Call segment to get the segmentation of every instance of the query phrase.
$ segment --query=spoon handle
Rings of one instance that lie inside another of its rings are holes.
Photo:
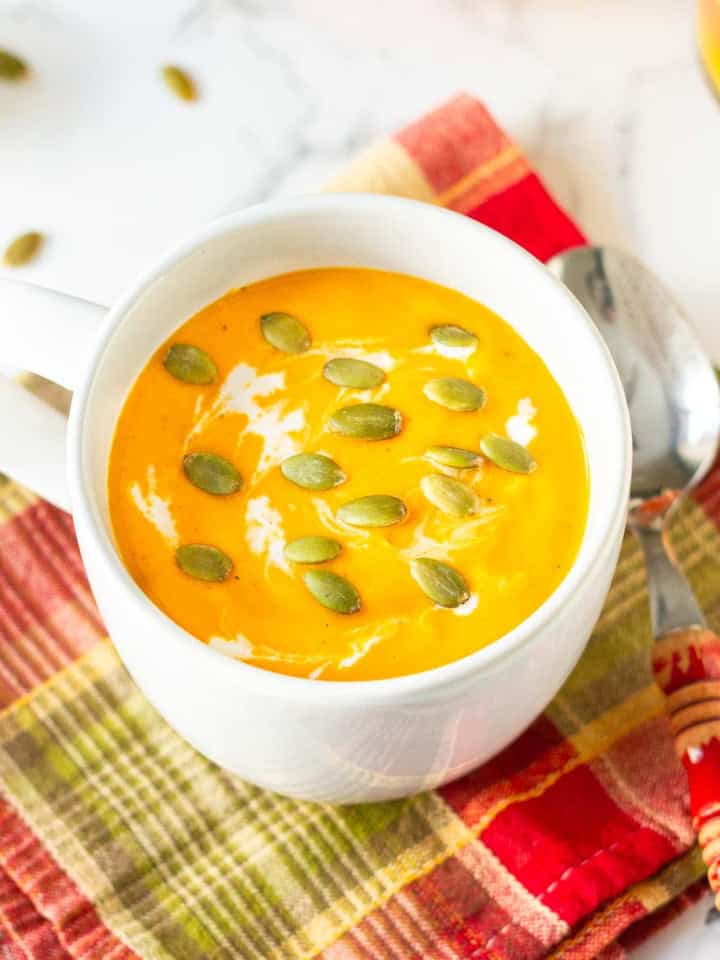
[[[716,896],[716,905],[720,911],[720,637],[704,627],[670,631],[657,641],[653,650],[653,669],[658,683],[667,696],[667,707],[677,750],[688,776],[693,821],[708,869],[710,885]]]

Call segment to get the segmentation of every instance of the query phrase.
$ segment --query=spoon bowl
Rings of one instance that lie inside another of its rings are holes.
[[[633,439],[633,468],[631,486],[631,509],[660,496],[668,507],[677,502],[679,494],[692,488],[706,475],[716,456],[720,431],[720,389],[715,372],[679,305],[654,275],[631,255],[609,247],[578,247],[554,258],[548,265],[584,305],[609,346],[623,385],[630,413]]]

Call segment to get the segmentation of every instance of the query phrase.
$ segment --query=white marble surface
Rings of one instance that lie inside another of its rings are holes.
[[[716,360],[720,360],[720,108],[709,94],[698,67],[693,31],[693,0],[335,0],[0,0],[0,44],[25,56],[35,68],[32,80],[19,86],[0,84],[0,246],[19,231],[38,228],[50,237],[42,256],[22,276],[109,304],[143,267],[201,222],[236,207],[277,194],[315,189],[360,148],[463,88],[481,97],[522,146],[556,195],[593,239],[626,245],[647,261],[672,286]],[[193,71],[202,92],[199,102],[190,106],[171,98],[158,78],[159,65],[175,61]],[[691,958],[690,947],[655,944],[643,956]]]

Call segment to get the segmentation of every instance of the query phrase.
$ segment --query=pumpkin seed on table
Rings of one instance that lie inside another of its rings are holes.
[[[458,481],[440,474],[430,474],[422,478],[420,482],[421,489],[426,498],[444,514],[457,518],[464,518],[477,512],[478,501],[476,495],[464,485]]]
[[[182,571],[192,578],[207,582],[221,582],[227,579],[233,567],[232,560],[220,550],[212,546],[200,544],[188,544],[179,547],[176,551],[175,556],[177,564]]]
[[[396,497],[388,495],[369,495],[342,504],[337,511],[337,519],[352,526],[365,527],[387,527],[401,522],[407,515],[407,508],[403,501]]]
[[[0,79],[14,81],[20,80],[27,75],[28,71],[27,64],[19,57],[7,50],[0,49]]]
[[[428,381],[423,389],[425,396],[432,401],[448,409],[458,412],[473,412],[483,407],[485,402],[485,393],[483,389],[464,379],[452,377],[438,378]]]
[[[474,467],[478,465],[480,461],[480,455],[472,451],[451,446],[437,445],[429,447],[426,451],[425,456],[436,464],[447,467],[458,469],[466,469]]]
[[[317,570],[310,570],[303,574],[303,580],[308,590],[317,601],[329,610],[340,614],[347,615],[357,612],[361,605],[360,595],[354,586],[345,578],[329,570],[319,569]]]
[[[14,238],[5,249],[3,257],[3,264],[10,267],[18,267],[26,264],[32,260],[37,255],[43,242],[44,238],[40,232],[32,231],[20,235]]]
[[[432,341],[437,345],[452,348],[465,348],[477,345],[477,338],[475,334],[458,325],[450,324],[445,325],[437,325],[430,328],[430,336]]]
[[[280,469],[284,477],[300,487],[313,490],[328,490],[346,481],[346,475],[336,462],[323,454],[311,453],[302,453],[290,457],[281,463]]]
[[[534,471],[537,465],[531,454],[521,445],[512,440],[497,434],[491,433],[481,439],[480,444],[480,449],[495,465],[507,471],[523,474],[528,474]]]
[[[199,452],[187,455],[183,458],[183,469],[186,476],[193,485],[210,494],[222,496],[233,494],[242,486],[242,479],[240,473],[230,461],[216,454]]]
[[[269,344],[282,352],[289,354],[299,354],[308,350],[311,344],[311,338],[307,329],[296,317],[284,312],[272,312],[261,316],[260,321],[262,335]]]
[[[418,558],[411,561],[410,566],[413,578],[423,592],[438,605],[449,608],[457,607],[469,599],[470,593],[467,583],[462,575],[450,565],[432,558]]]
[[[187,101],[191,101],[197,99],[197,89],[194,81],[190,75],[183,69],[174,65],[167,65],[162,68],[162,76],[166,85],[174,95],[180,99]]]
[[[336,433],[349,437],[374,441],[382,440],[394,437],[401,431],[403,420],[399,411],[391,407],[373,403],[359,403],[340,408],[333,415],[330,421],[330,428]]]
[[[338,541],[328,537],[317,535],[307,535],[291,541],[285,547],[285,557],[293,563],[313,564],[326,562],[336,558],[340,554],[342,547]]]
[[[202,349],[190,344],[176,343],[169,348],[163,362],[166,369],[172,376],[181,381],[195,385],[207,385],[215,382],[218,373],[216,365],[210,356]]]
[[[353,358],[340,358],[330,359],[323,368],[323,375],[326,380],[338,386],[357,389],[370,389],[381,385],[385,378],[385,372],[379,367],[367,361]]]

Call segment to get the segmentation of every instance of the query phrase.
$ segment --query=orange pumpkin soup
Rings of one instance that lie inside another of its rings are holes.
[[[410,674],[454,661],[493,642],[529,616],[557,587],[575,560],[586,522],[589,484],[581,430],[562,392],[545,365],[513,329],[484,306],[456,292],[416,278],[366,269],[326,268],[283,275],[230,292],[185,322],[150,360],[131,389],[118,421],[109,464],[110,511],[117,544],[131,576],[161,610],[200,640],[225,653],[270,670],[321,680],[367,680]]]

